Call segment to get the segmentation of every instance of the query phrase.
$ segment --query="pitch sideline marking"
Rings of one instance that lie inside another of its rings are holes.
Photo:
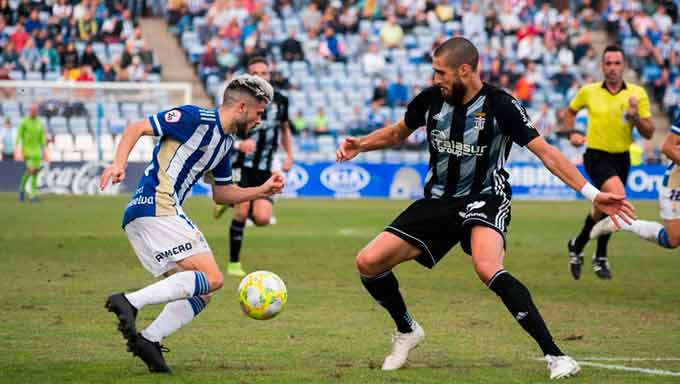
[[[632,372],[645,373],[655,375],[680,377],[680,372],[657,369],[644,368],[638,367],[632,367],[621,365],[615,365],[596,363],[587,360],[602,361],[680,361],[680,358],[669,357],[665,358],[662,357],[658,358],[637,358],[631,357],[627,358],[623,357],[584,357],[576,360],[581,366],[588,366],[613,370],[619,370]],[[545,359],[536,358],[537,361],[542,361]]]

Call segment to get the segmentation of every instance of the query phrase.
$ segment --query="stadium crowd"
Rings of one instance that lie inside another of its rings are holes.
[[[97,0],[56,0],[40,1],[22,0],[18,1],[0,0],[0,79],[23,80],[121,81],[160,81],[160,66],[157,58],[145,38],[127,1]]]
[[[677,4],[672,1],[551,2],[526,0],[497,2],[493,1],[336,1],[178,0],[168,2],[167,17],[171,29],[178,37],[210,93],[218,100],[222,80],[241,70],[251,57],[265,55],[274,61],[277,87],[288,90],[294,128],[315,135],[339,135],[364,133],[401,117],[407,100],[427,85],[431,74],[429,53],[445,36],[461,35],[469,38],[481,48],[480,69],[484,80],[504,87],[526,105],[539,131],[567,152],[572,160],[580,162],[580,151],[570,147],[557,131],[561,112],[583,83],[602,80],[599,65],[601,52],[596,52],[592,43],[594,29],[607,28],[627,50],[633,66],[671,116],[680,97],[677,65],[680,54],[680,25],[677,21]],[[423,148],[425,135],[414,135],[412,148]],[[576,126],[584,130],[587,117],[581,114]],[[659,157],[650,149],[649,158],[655,161]]]

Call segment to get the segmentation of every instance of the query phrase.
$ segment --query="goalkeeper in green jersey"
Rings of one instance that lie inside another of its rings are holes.
[[[19,127],[17,138],[17,146],[20,146],[24,161],[26,166],[26,170],[22,176],[19,187],[19,200],[24,201],[26,194],[26,186],[29,179],[31,183],[28,192],[29,199],[34,202],[37,201],[37,177],[43,156],[43,151],[46,145],[46,140],[45,129],[42,122],[38,118],[38,105],[32,105],[30,109],[30,115],[22,120]]]

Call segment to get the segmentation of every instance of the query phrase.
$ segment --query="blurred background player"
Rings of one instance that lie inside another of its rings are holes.
[[[45,147],[47,144],[45,131],[45,127],[38,117],[38,106],[34,103],[30,108],[30,114],[22,120],[19,126],[17,137],[17,145],[21,149],[16,151],[22,154],[26,168],[24,173],[21,178],[19,186],[19,200],[24,202],[26,195],[27,184],[30,180],[30,186],[28,190],[28,197],[31,202],[38,202],[37,181],[37,176],[40,169]]]
[[[396,370],[403,366],[411,350],[423,342],[426,333],[408,312],[392,268],[406,261],[415,260],[427,268],[433,268],[458,242],[471,258],[479,279],[500,298],[520,326],[535,340],[544,354],[551,380],[566,377],[579,373],[580,366],[556,345],[527,288],[503,267],[507,231],[511,214],[511,190],[504,165],[513,142],[526,147],[542,161],[546,168],[568,185],[593,201],[598,208],[609,213],[631,213],[632,206],[620,196],[600,192],[583,178],[573,164],[545,141],[532,126],[525,110],[517,100],[500,89],[482,82],[478,70],[479,53],[476,47],[467,39],[456,37],[446,41],[433,51],[434,86],[426,88],[409,103],[403,120],[362,137],[349,137],[342,142],[336,154],[337,162],[350,160],[362,152],[393,147],[401,143],[414,131],[423,125],[427,127],[431,154],[423,198],[414,202],[357,254],[356,263],[363,285],[374,299],[389,312],[397,328],[391,351],[382,364],[382,370]]]
[[[585,170],[597,189],[619,195],[625,195],[625,187],[630,167],[630,156],[629,151],[632,141],[632,129],[636,127],[643,138],[650,139],[654,131],[654,124],[651,118],[648,96],[644,88],[623,81],[623,73],[626,66],[624,53],[619,46],[607,46],[603,52],[601,66],[605,80],[601,82],[590,83],[581,87],[565,112],[565,125],[570,134],[571,143],[577,146],[585,144],[587,148],[583,157]],[[590,238],[590,233],[595,223],[604,218],[604,214],[593,207],[587,216],[580,233],[567,242],[571,274],[575,280],[580,278],[583,261],[583,249]],[[593,270],[600,279],[611,279],[611,271],[607,256],[607,245],[611,234],[606,234],[598,238],[596,251],[593,257]],[[583,108],[588,109],[588,120],[586,136],[573,131],[576,114]]]
[[[188,323],[204,309],[213,293],[223,286],[223,276],[202,233],[183,212],[182,204],[194,184],[208,172],[213,184],[213,201],[225,204],[236,203],[279,193],[284,186],[281,175],[274,175],[260,186],[249,188],[242,188],[232,184],[230,156],[235,133],[245,134],[260,122],[266,106],[273,98],[273,89],[264,79],[248,75],[243,75],[233,79],[226,88],[222,105],[216,109],[206,109],[189,104],[162,112],[126,127],[113,162],[103,173],[100,182],[100,189],[104,190],[110,178],[114,184],[123,181],[129,153],[142,135],[152,135],[160,138],[152,160],[126,208],[122,224],[130,242],[142,265],[153,275],[164,279],[131,293],[110,295],[105,306],[118,317],[120,330],[127,341],[129,351],[143,360],[151,372],[170,372],[162,354],[161,340]],[[137,312],[150,304],[166,304],[163,310],[149,326],[139,333],[136,329]]]
[[[673,249],[680,245],[680,122],[680,116],[678,116],[671,127],[670,133],[666,137],[662,146],[662,151],[671,161],[665,172],[659,192],[660,217],[665,221],[663,225],[657,222],[641,220],[635,220],[631,224],[621,223],[620,229],[632,232],[644,239],[654,243],[664,248]],[[618,230],[610,218],[605,218],[595,225],[591,233],[591,239],[606,235]]]
[[[250,187],[260,185],[272,175],[272,170],[279,141],[287,154],[281,170],[285,172],[291,168],[293,160],[293,154],[288,109],[289,103],[288,98],[275,90],[272,103],[268,105],[264,116],[260,124],[245,136],[239,138],[235,145],[238,150],[233,166],[234,170],[235,180],[240,187]],[[227,274],[235,276],[245,276],[240,260],[240,255],[246,222],[250,217],[256,226],[266,226],[272,222],[273,198],[269,197],[242,203],[235,205],[229,233],[229,260],[227,268]],[[258,56],[249,61],[247,67],[249,74],[270,80],[269,64],[266,59]],[[227,207],[223,205],[215,205],[214,210],[214,218],[219,218]]]

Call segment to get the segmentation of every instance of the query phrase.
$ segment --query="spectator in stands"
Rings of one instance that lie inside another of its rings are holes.
[[[43,73],[47,71],[59,71],[59,56],[55,48],[54,49],[52,40],[46,40],[44,46],[40,51],[41,63],[41,70]]]
[[[63,69],[69,69],[76,68],[78,64],[79,60],[78,53],[75,46],[75,43],[71,41],[67,45],[65,50],[60,56],[60,64]]]
[[[24,24],[20,22],[15,25],[15,31],[11,34],[10,39],[13,44],[17,52],[21,52],[26,44],[30,38],[28,34],[24,29]]]
[[[388,17],[387,21],[380,29],[380,37],[383,44],[388,48],[396,48],[401,46],[402,41],[404,33],[402,28],[396,21],[396,16],[393,14]]]
[[[484,27],[485,19],[482,13],[479,8],[479,4],[473,1],[469,9],[463,12],[462,19],[463,28],[466,36],[474,38],[476,36],[482,36],[484,32]]]
[[[43,25],[39,18],[39,10],[34,8],[30,13],[30,17],[26,20],[25,25],[25,29],[26,33],[30,35],[34,33],[34,32],[43,28]]]
[[[585,54],[578,63],[578,68],[582,75],[589,75],[596,74],[600,73],[599,68],[599,60],[597,56],[593,47],[589,47]]]
[[[555,115],[555,110],[550,108],[550,106],[546,103],[542,103],[537,112],[531,119],[533,123],[534,128],[538,131],[541,136],[548,138],[551,133],[556,129],[557,119]]]
[[[82,65],[79,70],[79,74],[77,78],[76,77],[76,81],[81,82],[91,82],[96,80],[94,74],[90,65]]]
[[[362,58],[362,62],[364,70],[367,75],[373,75],[381,73],[385,68],[387,64],[385,57],[383,52],[381,52],[377,44],[374,43],[369,46],[369,51],[364,54]]]
[[[40,56],[40,52],[35,46],[33,39],[29,39],[26,44],[19,57],[20,67],[24,72],[32,71],[36,71],[41,69]]]
[[[47,24],[45,28],[48,38],[53,39],[57,36],[61,34],[61,30],[62,28],[56,16],[53,15],[48,18],[48,20]]]
[[[14,154],[16,145],[16,141],[17,131],[13,126],[10,118],[6,117],[4,123],[4,127],[2,131],[2,161],[12,161],[14,158]]]
[[[300,17],[303,23],[303,27],[305,31],[310,36],[317,36],[322,26],[322,15],[318,8],[317,3],[312,1],[305,8],[300,14]]]
[[[669,33],[673,25],[673,21],[667,13],[665,6],[661,4],[657,6],[655,14],[653,15],[653,19],[655,23],[659,30],[663,33]]]
[[[663,99],[663,105],[667,113],[667,115],[670,121],[674,121],[680,111],[678,108],[680,108],[680,75],[676,75],[674,79],[673,83],[666,87]]]
[[[540,10],[534,15],[534,25],[539,33],[543,33],[548,30],[549,30],[552,25],[556,24],[559,15],[557,10],[551,6],[550,2],[546,2],[548,1],[542,3]]]
[[[314,134],[317,136],[323,135],[327,135],[331,133],[329,130],[329,120],[327,115],[326,115],[324,107],[320,106],[318,109],[317,113],[314,118],[313,122]]]
[[[362,135],[370,133],[370,131],[367,127],[367,123],[366,118],[364,114],[360,105],[354,105],[352,108],[351,113],[348,117],[346,123],[346,128],[349,134],[354,136],[358,135]]]
[[[30,13],[33,7],[30,3],[30,0],[21,0],[16,9],[16,20],[26,19],[30,17]]]
[[[98,80],[101,81],[108,82],[112,82],[116,80],[117,74],[115,70],[111,64],[109,63],[104,63],[102,66],[102,70],[99,76]]]
[[[57,18],[60,23],[65,24],[69,20],[71,16],[73,11],[73,6],[66,0],[58,0],[52,7],[52,14]]]
[[[148,73],[147,73],[143,64],[139,56],[135,55],[133,58],[132,63],[125,69],[128,71],[129,81],[145,81],[147,78]]]
[[[288,37],[281,43],[280,47],[283,60],[288,61],[303,61],[305,58],[303,49],[301,44],[299,40],[297,40],[297,33],[294,29],[289,32]]]
[[[555,90],[563,95],[565,95],[568,88],[571,86],[574,79],[573,75],[569,71],[569,67],[563,63],[560,67],[560,71],[553,76],[551,80],[552,80]]]
[[[134,30],[137,26],[137,23],[133,19],[130,11],[126,9],[122,12],[121,29],[121,34],[120,36],[121,40],[126,40],[134,34]]]
[[[516,13],[513,11],[512,4],[508,2],[504,5],[503,9],[499,15],[498,20],[501,26],[503,32],[506,36],[515,35],[519,29],[522,24]]]
[[[108,44],[117,43],[121,42],[122,27],[122,23],[118,15],[112,15],[104,20],[101,26],[101,35],[103,42]]]
[[[522,74],[519,79],[515,83],[513,94],[516,99],[520,100],[526,108],[531,108],[531,101],[533,97],[534,90],[534,86],[527,78],[526,74]]]
[[[146,72],[149,73],[154,72],[158,72],[155,63],[153,52],[149,44],[146,40],[143,40],[138,52],[141,61],[144,66]]]
[[[304,132],[308,129],[307,124],[307,122],[304,117],[301,111],[302,110],[297,110],[291,122],[291,130],[294,135]]]
[[[1,54],[2,50],[6,44],[10,41],[10,37],[6,30],[5,29],[6,25],[6,21],[4,16],[0,15],[0,52]]]
[[[92,43],[91,42],[86,45],[82,55],[79,61],[80,65],[82,66],[86,65],[91,67],[95,72],[101,70],[101,63],[98,57],[94,51]]]
[[[327,60],[332,61],[337,61],[342,62],[346,61],[344,54],[345,47],[338,39],[333,28],[331,27],[325,27],[324,34],[319,45],[319,53],[321,57]]]
[[[381,114],[380,109],[381,105],[376,102],[371,103],[369,112],[367,116],[366,125],[366,129],[371,132],[382,127],[386,125],[385,117]]]
[[[387,103],[390,107],[401,106],[405,106],[409,101],[409,91],[408,86],[404,84],[403,78],[402,74],[399,74],[395,82],[389,85],[387,92]]]
[[[374,89],[373,94],[371,101],[372,103],[376,103],[380,106],[385,105],[387,96],[387,85],[385,79],[381,77],[378,84]]]
[[[670,82],[670,74],[669,69],[665,67],[661,69],[660,75],[652,83],[652,96],[654,101],[658,103],[662,103],[666,88]]]
[[[356,33],[358,29],[358,9],[350,4],[344,3],[342,7],[340,14],[338,18],[339,25],[342,33]]]
[[[528,61],[525,65],[525,74],[526,78],[529,83],[534,89],[539,88],[545,88],[548,86],[547,81],[543,72],[536,69],[536,65],[533,61]]]
[[[125,45],[122,53],[120,59],[120,67],[125,70],[132,62],[134,56],[136,56],[136,50],[134,47],[134,43],[132,40],[128,40]]]

